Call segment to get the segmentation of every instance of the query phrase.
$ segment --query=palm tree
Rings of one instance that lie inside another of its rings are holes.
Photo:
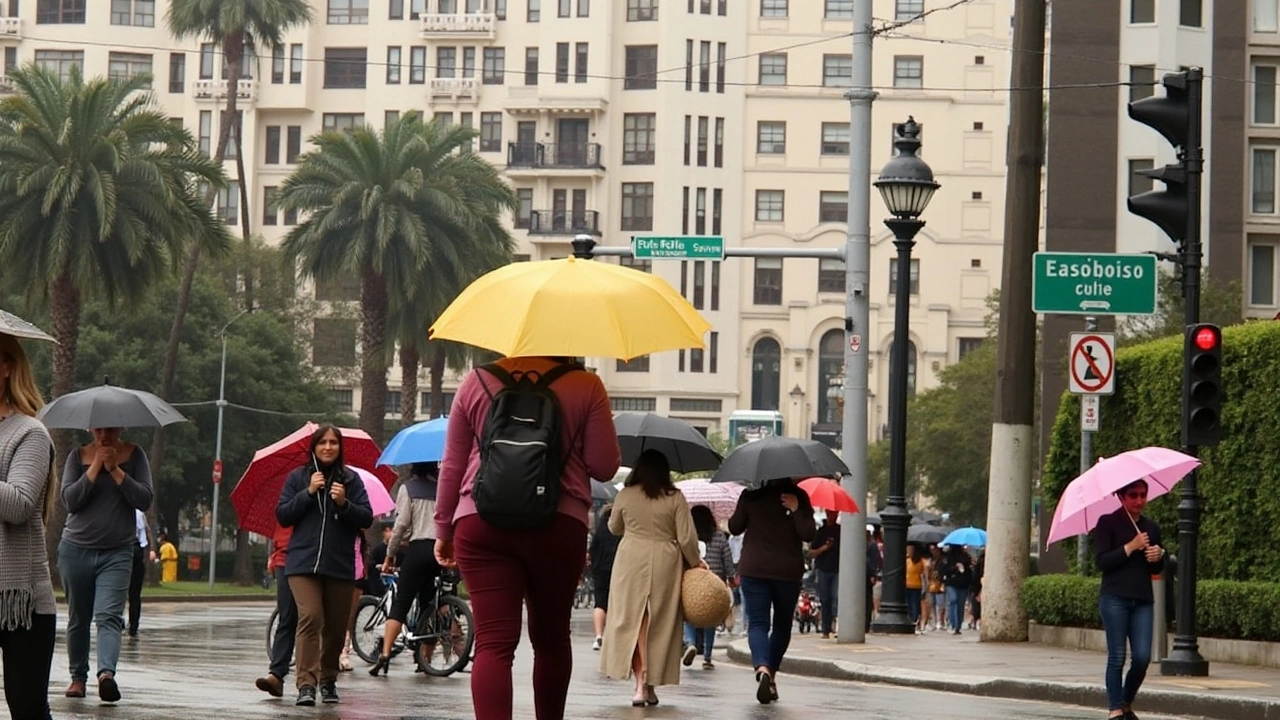
[[[199,153],[195,140],[151,103],[148,78],[84,80],[75,67],[65,79],[52,71],[30,64],[9,72],[17,93],[0,101],[0,267],[22,269],[4,279],[23,290],[29,301],[50,303],[53,336],[58,340],[53,359],[53,396],[59,396],[74,389],[81,308],[85,294],[98,293],[111,302],[137,299],[165,274],[176,271],[189,246],[221,250],[230,242],[224,227],[212,215],[196,187],[202,184],[217,187],[225,183],[220,167]],[[62,435],[59,444],[65,448],[69,436]]]
[[[388,123],[381,134],[363,127],[347,131],[329,131],[311,138],[316,149],[301,156],[296,171],[281,184],[279,207],[302,211],[309,215],[284,238],[283,251],[306,275],[324,283],[355,275],[361,282],[361,394],[360,427],[378,440],[383,437],[386,395],[388,322],[391,296],[410,297],[422,290],[424,271],[433,266],[445,269],[467,267],[466,258],[495,243],[509,250],[512,241],[499,222],[502,211],[517,208],[516,196],[491,164],[469,151],[476,132],[468,128],[423,122],[416,113]]]

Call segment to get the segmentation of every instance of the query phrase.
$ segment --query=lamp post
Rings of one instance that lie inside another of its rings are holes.
[[[890,453],[890,485],[886,508],[880,514],[884,529],[883,588],[880,614],[871,627],[874,633],[912,634],[915,626],[908,617],[905,587],[905,546],[910,519],[905,496],[908,386],[907,382],[910,299],[910,266],[915,237],[925,224],[919,218],[939,186],[929,166],[916,155],[920,145],[919,126],[910,118],[896,129],[894,145],[898,153],[885,166],[875,184],[893,218],[884,222],[894,235],[897,254],[894,335],[892,348],[889,397]]]
[[[234,323],[253,310],[251,308],[240,312],[224,325],[219,332],[222,344],[219,395],[216,402],[217,414],[214,467],[212,473],[212,481],[213,485],[210,530],[209,571],[209,589],[213,589],[215,585],[218,529],[219,500],[222,469],[221,451],[222,445],[224,409],[226,405],[225,392],[227,349],[227,330]]]

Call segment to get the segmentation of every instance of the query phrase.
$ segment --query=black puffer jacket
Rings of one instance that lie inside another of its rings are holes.
[[[357,534],[372,525],[373,517],[369,500],[361,479],[351,469],[331,470],[325,473],[330,478],[325,487],[312,496],[307,491],[313,469],[310,464],[292,471],[286,479],[276,511],[277,519],[283,527],[293,527],[285,567],[286,575],[319,575],[345,580],[355,581],[355,546]],[[328,488],[335,480],[346,486],[346,504],[340,509],[329,496]]]

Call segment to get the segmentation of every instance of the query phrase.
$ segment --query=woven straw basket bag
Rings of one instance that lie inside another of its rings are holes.
[[[685,571],[682,578],[681,593],[682,608],[686,621],[697,628],[716,627],[727,617],[732,604],[732,596],[725,582],[709,570],[702,568],[692,568]]]

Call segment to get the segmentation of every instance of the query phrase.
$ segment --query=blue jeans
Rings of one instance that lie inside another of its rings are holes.
[[[909,618],[913,624],[917,624],[920,618],[922,597],[922,589],[918,589],[906,588],[906,599],[908,614]]]
[[[711,662],[713,653],[716,631],[714,627],[701,629],[696,628],[687,621],[684,625],[684,642],[686,647],[691,646],[696,646],[698,650],[702,652],[706,662]],[[698,639],[698,633],[702,633],[702,642],[699,646]]]
[[[816,574],[818,599],[821,604],[821,632],[828,635],[832,630],[832,625],[837,616],[838,578],[838,572],[829,572],[817,569]]]
[[[967,588],[952,586],[946,586],[948,624],[953,631],[958,631],[963,627],[965,606],[968,592]]]
[[[767,667],[771,673],[776,673],[790,642],[794,615],[801,587],[800,582],[787,582],[750,577],[741,577],[741,583],[744,605],[744,611],[753,668]]]
[[[1101,595],[1099,599],[1099,609],[1107,643],[1108,651],[1105,679],[1110,710],[1125,709],[1132,704],[1143,681],[1151,658],[1153,635],[1153,603],[1110,595]],[[1129,672],[1122,682],[1122,674],[1126,656],[1126,641],[1132,656]]]
[[[67,649],[71,679],[87,681],[91,621],[97,628],[97,648],[98,674],[116,672],[121,646],[121,635],[124,628],[123,614],[132,573],[133,557],[132,546],[101,550],[84,548],[62,541],[58,547],[58,567],[68,604]]]

